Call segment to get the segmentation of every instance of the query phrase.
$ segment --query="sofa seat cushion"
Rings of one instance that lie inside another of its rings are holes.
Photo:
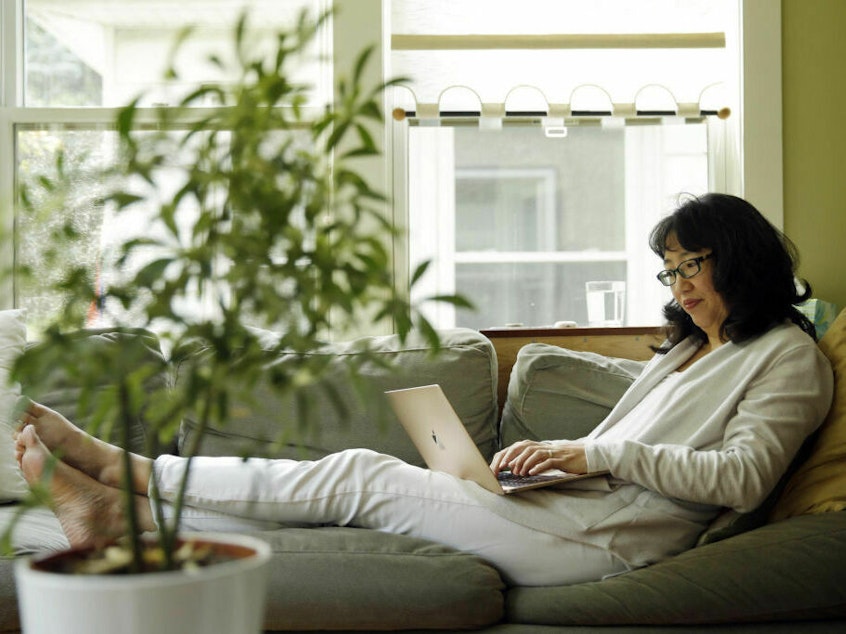
[[[50,509],[44,507],[26,508],[20,504],[14,503],[0,504],[0,533],[4,534],[9,528],[13,527],[9,535],[8,552],[3,554],[16,556],[39,553],[46,551],[56,551],[68,548],[69,544],[63,532],[58,519]]]
[[[771,524],[716,543],[700,547],[658,564],[597,582],[571,586],[510,589],[507,594],[506,609],[509,621],[540,624],[629,625],[715,624],[737,622],[842,619],[846,616],[846,511],[819,515],[806,515]]]
[[[501,620],[503,613],[503,583],[496,569],[478,557],[421,539],[354,528],[323,527],[319,528],[293,528],[257,533],[272,545],[274,557],[271,567],[265,625],[266,630],[325,630],[460,629],[481,627]]]
[[[201,453],[207,455],[246,455],[298,459],[318,459],[330,453],[350,448],[365,448],[395,456],[412,464],[423,466],[423,460],[394,415],[383,392],[387,390],[439,383],[479,449],[487,459],[496,451],[498,411],[496,397],[497,368],[495,351],[489,339],[469,328],[440,330],[441,349],[436,356],[424,341],[411,339],[401,344],[396,336],[370,337],[330,344],[307,355],[325,360],[324,372],[314,384],[281,394],[269,378],[244,388],[233,406],[232,416],[226,425],[212,428],[203,439]],[[180,448],[185,447],[195,435],[196,420],[189,415],[182,422]],[[286,354],[268,353],[276,356],[269,363],[284,362]],[[268,350],[273,350],[273,333],[267,332]],[[184,380],[177,369],[177,387]]]

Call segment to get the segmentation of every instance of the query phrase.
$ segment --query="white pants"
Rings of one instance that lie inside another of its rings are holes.
[[[194,458],[181,525],[184,530],[215,531],[256,531],[288,526],[312,526],[327,525],[359,527],[429,539],[480,556],[498,568],[508,582],[519,585],[558,585],[594,580],[626,570],[625,564],[604,550],[525,527],[494,514],[465,492],[466,484],[446,474],[415,467],[395,458],[359,448],[333,454],[317,461],[305,461],[203,457]],[[161,456],[155,460],[154,471],[164,503],[162,512],[169,517],[187,459],[174,456]]]

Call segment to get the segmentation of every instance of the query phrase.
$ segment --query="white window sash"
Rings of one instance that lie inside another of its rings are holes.
[[[784,226],[783,195],[781,74],[781,4],[768,0],[739,0],[740,33],[726,33],[726,48],[741,51],[742,67],[737,73],[739,103],[729,105],[733,114],[724,122],[725,132],[713,127],[709,132],[709,145],[715,150],[708,155],[714,160],[724,157],[725,163],[708,166],[713,180],[708,186],[714,191],[734,194],[749,199],[778,229]],[[385,138],[392,144],[386,156],[390,164],[386,169],[393,169],[390,194],[392,202],[391,216],[399,227],[408,227],[407,123],[401,120],[405,112],[396,114],[400,120],[387,118]],[[401,236],[395,243],[395,275],[401,288],[407,288],[410,275],[407,238]],[[627,244],[627,251],[645,248],[642,244]],[[643,271],[647,284],[652,273]],[[380,0],[363,0],[363,3],[372,4]],[[739,139],[733,144],[729,139]]]

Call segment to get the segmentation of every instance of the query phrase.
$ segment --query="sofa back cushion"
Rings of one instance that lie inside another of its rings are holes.
[[[821,513],[846,509],[846,310],[843,310],[819,342],[820,348],[831,363],[834,373],[834,394],[831,409],[813,438],[813,443],[808,456],[789,480],[772,513],[772,519],[781,519],[806,513]]]
[[[585,436],[603,419],[642,370],[646,362],[610,357],[594,353],[570,350],[549,344],[533,343],[521,348],[512,369],[500,427],[500,446],[506,446],[520,440],[576,439]]]
[[[239,455],[315,459],[346,448],[363,447],[395,456],[422,467],[423,461],[390,409],[383,391],[439,383],[485,458],[491,458],[496,446],[496,356],[491,342],[477,331],[461,328],[440,331],[441,349],[434,357],[429,346],[420,340],[409,340],[402,344],[396,336],[369,337],[328,345],[310,354],[330,357],[325,373],[316,383],[295,392],[281,393],[266,379],[246,389],[233,405],[231,420],[224,426],[212,428],[202,441],[200,453],[204,455]],[[196,417],[188,416],[183,420],[179,446],[182,451],[196,434]],[[181,379],[178,367],[175,381],[178,389]],[[265,333],[271,343],[274,333]]]

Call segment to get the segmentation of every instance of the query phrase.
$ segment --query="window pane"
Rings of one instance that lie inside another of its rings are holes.
[[[65,268],[48,260],[43,246],[51,243],[51,235],[60,229],[68,219],[72,219],[79,238],[65,243],[66,250],[61,256],[64,264],[75,263],[83,265],[89,270],[89,280],[92,286],[98,283],[102,267],[102,244],[109,232],[105,224],[106,214],[103,205],[98,203],[98,195],[103,193],[102,184],[90,176],[95,167],[108,161],[114,149],[114,134],[102,131],[46,130],[20,130],[16,136],[16,161],[18,178],[33,203],[29,214],[19,209],[15,219],[16,237],[16,270],[28,269],[32,274],[16,276],[16,305],[28,311],[28,329],[36,333],[63,309],[63,298],[47,289],[65,273]],[[63,151],[65,169],[75,182],[76,192],[70,196],[68,205],[57,214],[49,199],[50,194],[37,184],[40,178],[56,179],[56,155],[59,150]]]
[[[472,298],[477,310],[473,312],[458,311],[455,325],[473,328],[497,327],[520,324],[528,326],[550,326],[559,320],[574,321],[583,325],[587,324],[587,312],[585,294],[585,282],[592,280],[626,280],[626,262],[594,262],[562,264],[547,263],[539,264],[525,264],[457,265],[456,270],[456,291]]]
[[[147,263],[163,255],[157,245],[135,250],[130,261],[118,267],[119,246],[132,238],[161,239],[163,244],[176,245],[157,214],[160,205],[169,203],[184,184],[186,176],[183,166],[197,160],[188,147],[177,142],[181,132],[168,133],[168,138],[175,140],[168,164],[157,168],[151,174],[152,182],[137,178],[119,186],[144,198],[117,216],[111,207],[103,205],[101,199],[106,192],[105,184],[98,179],[98,168],[112,162],[117,142],[117,133],[107,130],[77,130],[53,126],[49,129],[33,129],[23,126],[16,133],[18,179],[32,203],[18,209],[16,215],[16,306],[27,309],[29,331],[35,336],[64,309],[64,297],[53,288],[73,264],[84,269],[86,282],[98,292],[124,281]],[[206,315],[227,295],[222,276],[182,301],[179,309],[186,318]],[[139,314],[129,313],[116,303],[106,305],[96,299],[87,309],[87,326],[108,326],[118,322],[130,325],[146,325]],[[292,154],[311,147],[311,137],[307,130],[293,130],[267,136],[266,151],[273,152],[284,146]],[[180,231],[180,244],[187,247],[194,237],[190,223],[197,211],[196,199],[186,195],[175,212],[175,223]],[[72,185],[70,192],[56,192],[63,204],[55,205],[50,188],[42,186],[45,179],[57,182],[56,157],[62,152],[64,171]],[[50,258],[43,245],[54,244],[51,235],[71,222],[75,232],[72,240],[62,240],[58,260]],[[217,132],[216,137],[224,153],[229,140],[228,135]],[[221,190],[219,203],[209,198],[205,203],[223,209],[225,193]],[[223,271],[226,265],[222,257],[215,262]],[[135,139],[142,140],[149,132],[138,132]],[[200,141],[200,135],[192,135],[191,140]],[[273,324],[256,324],[265,327]]]
[[[439,308],[429,315],[441,327],[456,325],[482,328],[515,323],[538,327],[565,320],[587,325],[585,281],[624,281],[628,287],[625,325],[655,325],[661,322],[660,307],[670,296],[654,277],[662,265],[648,247],[648,234],[659,218],[676,206],[680,194],[701,194],[709,190],[708,123],[703,121],[676,125],[658,123],[620,127],[572,126],[564,138],[547,138],[540,126],[514,126],[492,131],[470,126],[442,127],[411,126],[408,130],[409,166],[409,236],[412,267],[426,259],[432,260],[430,272],[414,292],[417,299],[436,293],[460,292],[479,308],[477,313]]]
[[[184,176],[174,167],[156,170],[154,187],[142,181],[123,183],[123,189],[147,195],[147,203],[132,206],[130,211],[116,216],[112,208],[103,204],[101,197],[107,193],[106,184],[99,179],[102,167],[112,162],[117,146],[117,134],[109,130],[64,129],[53,125],[49,130],[21,128],[16,136],[18,179],[33,204],[19,207],[16,214],[16,305],[28,310],[28,329],[37,335],[45,325],[56,319],[64,308],[65,298],[55,287],[73,265],[85,271],[85,280],[97,293],[128,276],[156,256],[153,246],[136,251],[134,258],[121,268],[117,266],[117,246],[129,239],[144,237],[153,239],[163,237],[163,231],[149,220],[156,200],[165,201],[180,185]],[[129,313],[117,304],[105,305],[96,299],[87,309],[87,326],[109,326],[119,318],[123,324],[142,325],[141,316]],[[57,190],[54,195],[64,197],[51,201],[52,187],[44,187],[42,179],[59,182],[55,160],[62,153],[62,168],[71,187],[69,191]],[[73,239],[63,238],[57,243],[52,235],[64,228],[70,222],[75,232]],[[177,225],[195,210],[184,204],[176,215]],[[58,245],[61,250],[55,259],[44,249],[44,245]],[[201,310],[198,298],[185,307],[186,312]],[[173,164],[178,166],[179,158],[174,155]]]
[[[501,240],[513,240],[529,229],[523,223],[529,215],[535,225],[532,238],[534,247],[519,250],[547,251],[592,249],[618,251],[625,249],[623,170],[625,144],[624,129],[607,130],[595,127],[572,127],[565,139],[547,138],[540,127],[509,127],[497,132],[481,131],[477,128],[455,128],[455,139],[457,226],[461,228],[463,215],[470,212],[462,197],[465,169],[477,174],[477,189],[486,191],[485,196],[497,201],[495,207],[489,201],[486,206],[489,216],[475,228],[487,227],[483,231],[498,231]],[[530,167],[536,175],[530,178],[526,172]],[[483,173],[486,184],[479,182]],[[500,215],[492,222],[494,212]]]
[[[26,46],[25,91],[26,106],[120,106],[144,92],[143,106],[155,103],[173,103],[205,81],[227,79],[227,70],[207,61],[211,53],[221,54],[225,63],[233,53],[232,30],[243,7],[251,7],[251,22],[257,29],[249,44],[258,50],[268,43],[274,29],[292,24],[301,9],[307,8],[316,16],[322,0],[253,0],[249,2],[229,0],[183,0],[165,3],[142,0],[28,0],[25,4],[25,42]],[[316,48],[307,56],[311,63],[299,69],[296,79],[316,85],[310,106],[327,103],[328,85]],[[180,72],[179,80],[165,85],[163,81],[173,43],[181,29],[190,25],[196,30],[175,62]]]

